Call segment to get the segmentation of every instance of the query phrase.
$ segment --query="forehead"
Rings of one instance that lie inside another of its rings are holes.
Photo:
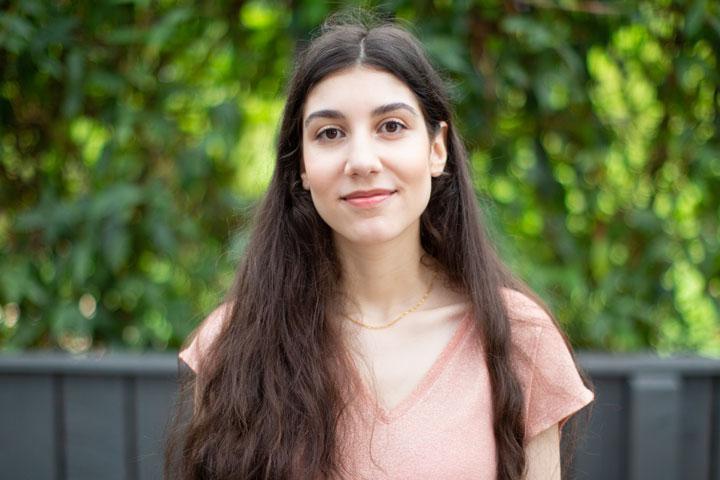
[[[381,70],[363,66],[356,66],[335,72],[322,80],[311,89],[306,99],[303,114],[303,118],[313,111],[323,109],[333,109],[343,111],[362,113],[371,111],[377,106],[398,102],[403,102],[414,107],[419,113],[420,109],[415,95],[405,83],[392,74]]]

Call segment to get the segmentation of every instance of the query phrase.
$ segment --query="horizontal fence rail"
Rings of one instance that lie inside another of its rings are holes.
[[[162,448],[165,431],[176,397],[178,363],[174,354],[111,354],[101,357],[77,357],[48,353],[24,353],[18,355],[0,354],[0,478],[18,480],[146,480],[162,478]],[[651,355],[615,355],[584,352],[578,355],[579,362],[595,383],[596,399],[590,409],[590,421],[581,431],[568,477],[580,480],[720,480],[720,360],[694,357],[661,358]],[[562,441],[573,438],[566,433],[583,415],[566,425]]]

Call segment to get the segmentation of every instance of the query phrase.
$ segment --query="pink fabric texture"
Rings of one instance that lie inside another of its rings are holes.
[[[411,394],[388,412],[377,407],[367,392],[355,403],[354,414],[343,430],[343,451],[349,469],[357,478],[376,479],[492,479],[496,478],[495,445],[492,429],[492,411],[489,376],[476,328],[469,315],[465,315],[456,332]],[[532,300],[516,291],[504,289],[503,296],[509,312],[513,343],[512,360],[526,397],[526,439],[530,439],[556,423],[562,424],[571,415],[592,401],[594,395],[583,384],[561,335],[548,315]],[[179,356],[192,368],[196,369],[199,356],[219,330],[223,315],[219,308],[209,316],[193,341]]]
[[[222,324],[225,318],[226,308],[226,304],[222,304],[213,311],[202,323],[196,330],[188,346],[179,353],[179,357],[194,371],[198,371],[199,362],[203,352],[210,347],[211,343],[217,336],[222,328]]]

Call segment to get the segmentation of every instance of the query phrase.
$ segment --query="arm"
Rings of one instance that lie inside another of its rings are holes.
[[[526,447],[527,466],[526,471],[525,480],[561,480],[560,445],[559,424],[554,424],[549,428],[532,438],[530,440]]]

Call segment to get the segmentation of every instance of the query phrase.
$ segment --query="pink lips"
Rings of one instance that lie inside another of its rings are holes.
[[[359,190],[342,197],[343,200],[356,207],[363,208],[371,208],[381,203],[390,197],[394,192],[393,190],[381,189],[375,189],[371,190]]]

